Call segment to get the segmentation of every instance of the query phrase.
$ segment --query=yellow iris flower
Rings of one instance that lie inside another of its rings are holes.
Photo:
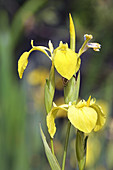
[[[67,43],[63,44],[62,40],[61,42],[60,40],[59,46],[55,49],[54,49],[53,45],[50,40],[48,44],[49,48],[42,46],[34,46],[33,44],[33,40],[31,40],[31,45],[32,47],[30,51],[28,52],[24,52],[21,56],[18,62],[18,69],[19,77],[22,78],[24,70],[25,70],[28,64],[28,58],[31,52],[35,50],[41,51],[42,52],[46,55],[47,55],[54,65],[57,71],[61,76],[66,78],[66,79],[70,80],[73,75],[78,71],[80,67],[81,61],[80,57],[82,53],[83,53],[89,48],[93,48],[93,50],[98,51],[99,51],[100,47],[100,44],[96,43],[89,43],[89,41],[93,38],[92,35],[85,34],[84,36],[84,40],[85,40],[83,44],[78,53],[74,52],[75,51],[69,48]],[[71,39],[75,40],[74,27],[73,21],[71,15],[69,15],[70,23],[70,35]],[[72,48],[75,49],[75,47]]]
[[[95,99],[91,99],[91,95],[87,101],[83,100],[82,100],[75,105],[74,103],[72,104],[66,104],[58,106],[57,107],[54,103],[54,106],[50,112],[47,116],[47,123],[48,131],[51,137],[53,138],[56,131],[55,120],[57,113],[59,109],[65,110],[67,112],[67,116],[73,126],[81,131],[85,133],[89,133],[93,130],[96,131],[100,130],[103,126],[105,122],[106,118],[106,117],[102,110],[100,106],[96,104],[96,100]]]

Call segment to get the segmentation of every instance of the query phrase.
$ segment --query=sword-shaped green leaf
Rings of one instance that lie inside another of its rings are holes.
[[[40,124],[40,129],[41,135],[45,150],[46,155],[52,170],[61,170],[60,166],[55,156],[55,155],[52,154],[51,149],[50,149],[46,140],[46,138],[42,130],[41,126]]]

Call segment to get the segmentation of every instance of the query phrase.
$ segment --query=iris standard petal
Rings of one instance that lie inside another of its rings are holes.
[[[75,128],[79,129],[81,131],[86,133],[90,133],[94,128],[96,124],[97,120],[97,115],[96,111],[92,108],[88,107],[76,108],[76,107],[72,105],[72,106],[69,107],[68,112],[68,118]]]

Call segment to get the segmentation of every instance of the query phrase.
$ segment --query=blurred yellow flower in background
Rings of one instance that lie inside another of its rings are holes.
[[[97,161],[100,155],[102,147],[99,139],[98,138],[98,137],[91,135],[89,139],[88,140],[87,148],[86,163],[86,167],[89,168],[93,167],[94,165]]]
[[[33,100],[33,104],[36,109],[40,109],[38,108],[42,105],[44,105],[44,88],[46,80],[47,77],[48,79],[49,75],[49,70],[42,66],[41,66],[36,69],[34,69],[27,74],[27,82],[30,86],[29,85],[29,90],[30,96]]]
[[[33,86],[39,85],[44,86],[45,84],[46,79],[49,75],[49,70],[44,67],[37,67],[39,68],[35,69],[28,74],[27,79],[28,83]]]

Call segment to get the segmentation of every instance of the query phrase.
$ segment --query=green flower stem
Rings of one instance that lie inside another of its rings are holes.
[[[62,170],[65,170],[65,164],[67,151],[68,144],[70,131],[71,125],[70,120],[68,123],[66,135],[64,149],[64,151],[62,165]]]
[[[51,144],[51,149],[53,156],[54,154],[54,147],[53,142],[53,138],[50,138]]]

